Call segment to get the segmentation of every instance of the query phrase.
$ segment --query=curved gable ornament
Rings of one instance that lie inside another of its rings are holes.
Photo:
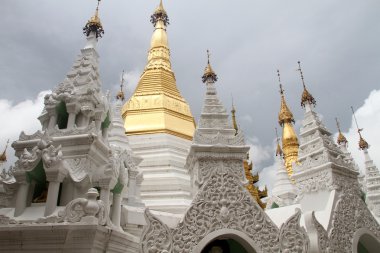
[[[309,251],[309,247],[310,241],[305,229],[300,226],[301,210],[297,208],[296,213],[292,216],[281,226],[279,235],[279,239],[281,248],[281,252],[288,253],[306,253]]]
[[[353,243],[354,235],[359,229],[365,228],[369,230],[379,239],[380,237],[380,226],[375,219],[362,199],[357,195],[357,194],[347,193],[341,196],[338,201],[334,210],[332,221],[331,229],[329,231],[330,238],[331,248],[329,252],[332,253],[351,252]]]
[[[143,253],[165,253],[172,252],[172,237],[169,228],[163,223],[158,219],[152,215],[148,208],[146,208],[144,214],[147,225],[144,229],[141,237],[140,252]]]
[[[216,170],[214,172],[202,186],[185,215],[182,221],[173,230],[169,231],[167,227],[151,215],[149,211],[146,211],[146,217],[148,225],[144,231],[141,240],[142,253],[155,252],[161,252],[165,249],[172,253],[191,253],[206,236],[216,231],[223,230],[233,230],[241,232],[251,239],[261,252],[279,252],[280,248],[278,240],[278,229],[261,208],[249,194],[241,183],[241,178],[234,173],[236,168],[226,166],[222,169]],[[157,251],[152,251],[155,246]]]

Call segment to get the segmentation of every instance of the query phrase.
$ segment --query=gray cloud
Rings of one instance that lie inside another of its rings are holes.
[[[288,103],[297,119],[301,119],[303,114],[300,106],[301,84],[296,68],[298,59],[302,61],[308,88],[318,101],[317,111],[324,115],[324,121],[328,128],[335,130],[334,116],[339,116],[343,130],[348,129],[351,123],[349,106],[359,107],[372,90],[378,87],[380,60],[380,31],[379,0],[359,1],[302,0],[284,1],[258,1],[194,0],[190,1],[163,1],[171,21],[168,31],[173,65],[179,89],[190,104],[193,113],[197,118],[200,113],[204,88],[200,78],[206,62],[206,48],[211,50],[213,67],[219,76],[218,89],[225,106],[230,107],[232,93],[234,97],[240,124],[246,134],[252,138],[257,137],[264,147],[272,145],[280,102],[279,98],[276,69],[280,69]],[[97,1],[67,0],[63,1],[45,0],[26,1],[16,0],[3,0],[0,12],[0,19],[3,26],[0,42],[0,72],[1,98],[7,98],[16,102],[36,97],[40,90],[52,89],[63,79],[84,42],[81,29],[94,10]],[[123,0],[102,0],[100,14],[106,33],[99,43],[98,50],[101,57],[101,73],[104,89],[114,90],[119,80],[122,69],[133,73],[144,68],[153,28],[148,19],[159,1]]]

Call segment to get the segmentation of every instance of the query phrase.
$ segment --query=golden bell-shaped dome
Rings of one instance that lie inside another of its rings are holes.
[[[195,122],[190,110],[189,106],[178,90],[175,77],[171,67],[170,55],[166,27],[170,23],[161,1],[159,6],[151,17],[151,21],[155,28],[152,36],[150,49],[148,55],[148,61],[132,96],[123,106],[122,113],[125,123],[126,135],[136,135],[160,133],[166,133],[191,140],[195,130]]]

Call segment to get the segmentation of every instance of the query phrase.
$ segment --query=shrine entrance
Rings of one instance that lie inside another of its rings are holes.
[[[203,249],[201,253],[248,253],[246,249],[240,244],[236,241],[232,239],[227,239],[221,240],[223,239],[218,239],[211,242]]]
[[[203,238],[196,247],[193,252],[196,253],[261,253],[261,251],[256,249],[257,247],[251,238],[250,238],[245,234],[239,231],[230,229],[220,229],[222,230],[215,231]]]

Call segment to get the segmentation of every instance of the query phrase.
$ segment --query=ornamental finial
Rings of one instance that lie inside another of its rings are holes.
[[[277,128],[275,128],[276,136],[277,147],[276,150],[276,156],[280,156],[282,159],[283,155],[283,152],[280,145],[278,134]]]
[[[284,91],[282,86],[280,72],[281,71],[277,70],[278,81],[279,81],[280,93],[283,97],[284,94]]]
[[[5,147],[3,152],[0,156],[0,162],[6,162],[7,160],[6,153],[7,147],[8,149],[9,140],[8,138],[8,140]]]
[[[208,49],[207,52],[208,62],[204,72],[204,75],[202,77],[202,81],[203,83],[210,82],[214,83],[215,82],[219,79],[213,70],[210,63],[210,53]]]
[[[169,18],[165,9],[164,9],[162,0],[160,0],[160,4],[159,5],[156,9],[155,11],[151,16],[150,22],[156,27],[156,24],[160,21],[162,21],[164,25],[165,26],[169,25]]]
[[[305,83],[303,73],[301,67],[301,63],[302,62],[298,61],[298,67],[300,67],[296,70],[300,72],[300,74],[303,86],[303,91],[301,99],[301,106],[304,108],[307,103],[314,106],[316,105],[316,101],[314,98],[307,89]]]
[[[232,108],[231,112],[232,118],[233,127],[235,130],[235,136],[238,132],[238,126],[236,120],[236,110],[234,104],[233,98],[231,94],[232,100]]]
[[[342,133],[341,131],[339,122],[337,117],[335,118],[338,131],[338,135],[337,142],[340,146],[342,144],[346,145],[348,142],[346,138]]]
[[[116,98],[118,100],[124,101],[125,98],[124,91],[123,91],[125,79],[124,80],[125,71],[123,70],[121,78],[120,89],[121,90],[117,93]]]
[[[83,33],[88,37],[93,31],[95,34],[96,38],[100,38],[103,36],[104,32],[104,30],[99,17],[99,5],[101,0],[98,0],[98,1],[95,14],[88,21],[83,29]]]
[[[281,81],[280,75],[280,71],[278,70],[277,69],[277,74],[280,88],[281,100],[281,105],[279,114],[278,119],[279,117],[279,124],[282,126],[286,123],[294,122],[293,114],[292,113],[288,107],[285,100],[284,92]]]
[[[361,133],[363,130],[363,128],[359,128],[356,117],[354,111],[353,107],[351,105],[351,108],[354,119],[357,129],[357,131],[359,135],[360,139],[359,137],[359,149],[364,150],[368,149],[369,148],[369,144],[365,141],[361,134]]]

